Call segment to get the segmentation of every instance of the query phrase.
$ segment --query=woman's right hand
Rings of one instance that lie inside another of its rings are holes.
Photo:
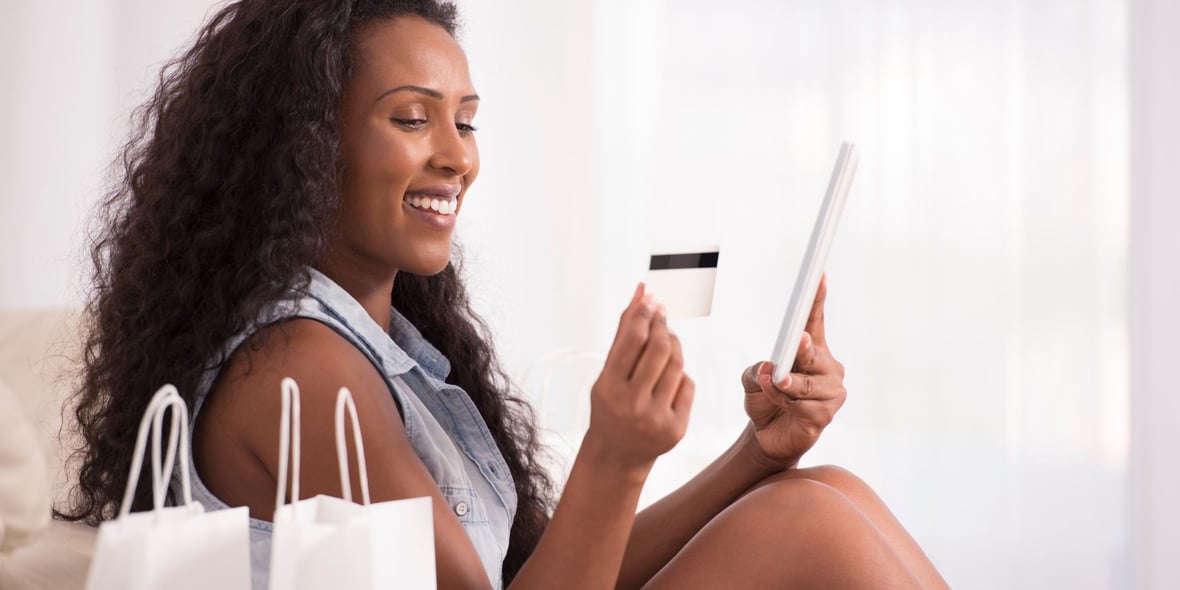
[[[679,340],[668,328],[664,310],[651,295],[644,295],[644,285],[640,283],[629,305],[622,314],[617,333],[600,375],[591,389],[591,419],[585,442],[603,458],[623,468],[649,469],[658,456],[673,448],[684,436],[694,392],[694,383],[683,371],[683,358]]]

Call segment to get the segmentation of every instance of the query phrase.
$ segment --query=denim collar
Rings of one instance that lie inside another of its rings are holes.
[[[445,381],[451,369],[449,361],[439,350],[423,337],[418,329],[395,308],[391,306],[391,315],[390,336],[394,342],[412,358],[429,374],[440,381]]]
[[[388,361],[387,369],[397,375],[410,370],[416,364],[432,377],[444,382],[450,371],[450,361],[435,347],[424,338],[416,327],[391,305],[390,333],[386,334],[354,297],[324,274],[313,268],[308,268],[310,280],[306,292],[345,324],[352,327],[370,349],[384,353],[375,356]]]

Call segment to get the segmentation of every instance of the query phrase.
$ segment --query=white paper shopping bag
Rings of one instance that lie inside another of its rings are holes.
[[[156,392],[142,418],[132,460],[132,466],[118,518],[100,524],[86,586],[87,590],[193,590],[214,588],[218,590],[250,590],[250,576],[248,513],[245,507],[206,513],[201,505],[192,501],[189,471],[189,441],[187,409],[174,386],[166,385]],[[152,434],[152,463],[153,511],[129,513],[145,452],[146,437],[150,429]],[[176,462],[178,442],[183,505],[164,508],[167,485]],[[161,465],[161,433],[164,416],[170,408],[172,420],[166,460]]]
[[[300,448],[300,409],[298,388],[294,381],[288,378],[282,384],[280,453],[271,554],[270,590],[314,590],[329,588],[368,590],[373,589],[436,590],[432,510],[430,497],[370,503],[366,463],[355,406],[347,387],[340,390],[335,413],[337,450],[344,499],[320,495],[299,501]],[[363,505],[352,502],[344,428],[344,409],[350,413],[359,465]],[[291,466],[291,504],[286,504],[288,458]]]

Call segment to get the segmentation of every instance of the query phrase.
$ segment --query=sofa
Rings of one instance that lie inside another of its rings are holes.
[[[10,484],[7,494],[23,496],[22,506],[29,505],[28,496],[48,495],[37,504],[42,507],[65,500],[70,486],[66,461],[74,439],[68,430],[63,430],[64,404],[74,389],[80,349],[79,313],[65,309],[0,311],[0,394],[6,399],[4,422],[7,434],[13,434],[13,424],[30,425],[41,452],[41,457],[33,457],[36,448],[22,447],[20,459],[26,464],[23,473],[37,473],[42,477],[26,477],[16,490]],[[32,534],[8,535],[10,544],[18,545],[0,552],[0,588],[6,590],[83,588],[96,531],[88,526],[42,518],[33,520],[35,526],[21,525]],[[44,460],[43,468],[30,471],[28,463]],[[0,469],[16,469],[12,461],[0,461]],[[13,435],[0,439],[12,445]],[[24,416],[13,416],[12,412],[21,412]]]

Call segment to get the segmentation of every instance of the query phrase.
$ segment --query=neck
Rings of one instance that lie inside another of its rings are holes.
[[[391,321],[391,297],[393,284],[397,274],[397,269],[373,269],[361,264],[341,260],[330,254],[316,264],[316,268],[356,299],[382,330],[388,333]]]

